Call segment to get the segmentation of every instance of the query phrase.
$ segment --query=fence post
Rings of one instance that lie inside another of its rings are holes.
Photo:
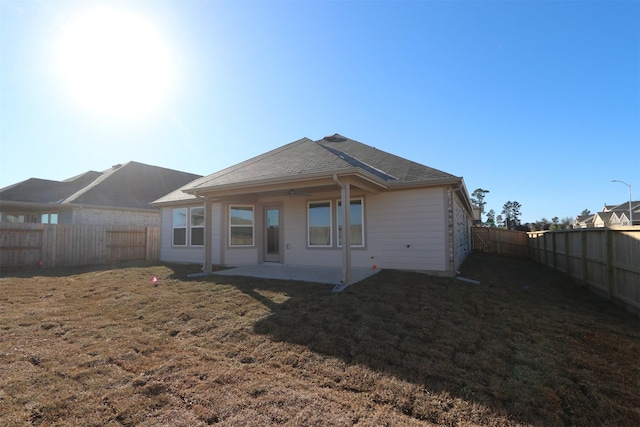
[[[605,230],[606,259],[607,271],[608,287],[609,299],[612,300],[614,295],[615,279],[615,272],[613,266],[613,243],[612,245],[613,236],[608,227]]]
[[[556,269],[557,269],[557,256],[556,237],[556,232],[554,231],[551,233],[552,237],[552,249],[553,253],[552,257],[553,263],[553,268]]]
[[[570,257],[570,249],[569,245],[570,245],[569,233],[565,231],[563,231],[564,239],[565,254],[566,272],[567,276],[571,278],[572,276],[571,272]]]
[[[582,268],[582,278],[584,286],[588,286],[588,273],[587,250],[587,232],[583,229],[581,229],[581,246]]]
[[[146,227],[145,228],[145,260],[148,261],[150,260],[150,233],[149,226],[148,226]]]

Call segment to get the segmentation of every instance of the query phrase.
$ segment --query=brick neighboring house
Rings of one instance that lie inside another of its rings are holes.
[[[124,164],[118,164],[103,172],[89,171],[62,181],[33,178],[0,189],[0,221],[7,222],[66,224],[101,224],[135,226],[160,226],[160,210],[149,203],[199,177],[200,175],[130,161]]]

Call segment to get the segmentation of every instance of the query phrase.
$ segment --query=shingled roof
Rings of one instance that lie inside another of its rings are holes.
[[[308,138],[303,138],[196,180],[154,202],[159,205],[196,198],[188,193],[215,190],[219,188],[248,186],[265,181],[274,182],[293,182],[306,176],[324,175],[329,176],[343,172],[358,171],[388,186],[459,180],[462,179],[444,172],[400,157],[337,134],[315,141]]]
[[[438,170],[408,160],[336,134],[317,141],[306,138],[301,139],[210,175],[193,187],[193,189],[213,187],[233,183],[235,184],[273,178],[294,178],[299,175],[323,173],[334,173],[353,168],[358,168],[388,182],[412,182],[444,178],[454,178],[454,176]]]
[[[87,205],[139,209],[151,209],[150,202],[167,193],[199,177],[199,175],[153,166],[131,161],[122,165],[116,165],[109,169],[102,172],[89,171],[63,181],[55,181],[32,178],[10,186],[0,189],[0,204],[10,203],[14,205],[20,203],[56,205]]]

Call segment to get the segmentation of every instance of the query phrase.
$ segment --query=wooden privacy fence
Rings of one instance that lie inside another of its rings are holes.
[[[160,246],[160,227],[91,225],[59,225],[12,223],[0,223],[0,269],[11,268],[25,268],[40,267],[47,268],[88,265],[138,260],[158,261]]]
[[[606,295],[611,299],[620,301],[632,308],[635,312],[640,312],[640,227],[624,227],[619,228],[595,228],[555,231],[541,231],[528,233],[532,259],[558,270]]]
[[[529,237],[526,232],[496,228],[482,227],[472,227],[472,240],[473,250],[477,251],[494,253],[504,255],[520,256],[527,257],[529,253],[528,244],[529,246]]]

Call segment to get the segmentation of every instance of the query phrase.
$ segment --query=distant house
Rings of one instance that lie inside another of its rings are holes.
[[[203,262],[207,272],[216,264],[236,266],[272,263],[294,266],[342,266],[345,272],[352,267],[415,270],[453,276],[471,250],[470,230],[475,214],[462,178],[394,155],[337,134],[317,141],[304,138],[194,181],[153,202],[162,212],[161,260],[177,262]]]
[[[31,178],[13,185],[0,189],[0,221],[9,222],[75,224],[97,224],[155,226],[160,226],[160,210],[148,203],[199,177],[199,175],[133,162],[117,165],[103,172],[89,171],[62,181],[55,181],[36,178]]]
[[[577,217],[573,224],[573,228],[583,228],[602,227],[621,226],[640,225],[640,201],[631,201],[631,210],[633,214],[633,224],[631,224],[630,217],[629,202],[625,202],[617,205],[604,205],[602,211],[588,215],[582,215]]]
[[[611,212],[615,213],[618,221],[610,225],[620,225],[624,226],[635,225],[640,225],[640,201],[631,201],[631,211],[633,215],[633,225],[630,221],[630,217],[629,202],[625,202],[618,205],[605,205],[603,209],[604,212]]]
[[[616,213],[611,211],[605,212],[599,212],[594,215],[593,220],[593,227],[606,227],[619,224],[619,218]]]
[[[594,221],[595,215],[593,214],[590,214],[586,215],[578,215],[574,221],[573,226],[574,229],[581,228],[593,228],[594,226]]]

